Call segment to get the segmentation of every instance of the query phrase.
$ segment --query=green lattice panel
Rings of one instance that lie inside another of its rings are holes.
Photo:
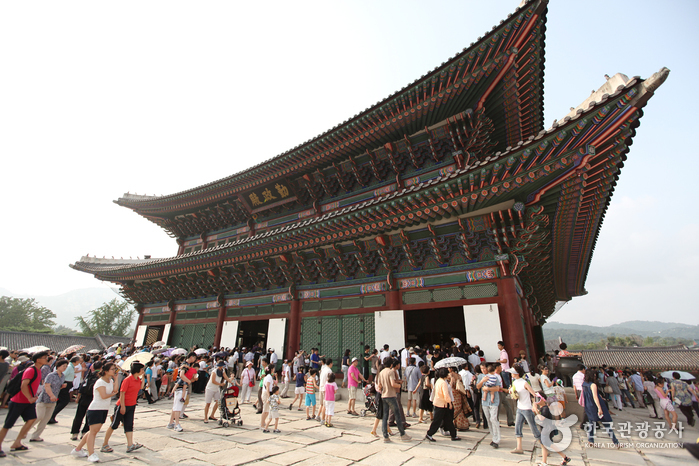
[[[498,294],[497,288],[497,284],[493,283],[489,283],[485,284],[475,285],[470,285],[464,286],[463,294],[466,299],[468,299],[494,297]]]
[[[207,323],[205,329],[203,342],[202,346],[205,348],[208,348],[208,346],[212,346],[214,343],[216,332],[216,323]]]
[[[302,304],[302,311],[305,312],[310,312],[319,311],[321,307],[321,302],[319,301],[304,301]]]
[[[402,296],[404,304],[410,304],[427,303],[431,301],[432,293],[430,290],[423,290],[417,291],[404,292]]]
[[[363,326],[359,315],[350,315],[342,317],[342,342],[341,351],[343,356],[346,349],[351,349],[350,357],[359,357],[363,352],[363,346],[361,342],[363,341],[363,333],[362,335]]]
[[[363,314],[361,318],[363,321],[363,331],[364,329],[363,338],[363,345],[369,345],[373,349],[375,346],[375,327],[374,314]]]
[[[173,325],[170,334],[169,338],[170,342],[170,346],[175,347],[181,347],[182,337],[184,329],[184,325]]]
[[[343,298],[342,301],[342,309],[357,309],[362,307],[362,298],[360,297],[352,297],[348,298]]]
[[[302,330],[301,335],[302,349],[310,353],[312,347],[319,347],[320,341],[320,334],[319,336],[320,327],[318,318],[314,317],[302,319]]]
[[[341,328],[340,321],[337,316],[327,316],[322,318],[321,327],[321,340],[320,353],[325,356],[333,359],[335,366],[338,366],[339,356],[340,358]]]
[[[323,311],[332,310],[336,310],[340,309],[340,300],[338,299],[327,299],[321,301],[321,306]]]
[[[183,334],[181,344],[183,348],[187,349],[192,348],[195,329],[195,325],[185,325]]]
[[[381,294],[382,295],[363,296],[363,306],[364,308],[384,306],[386,301],[385,295]]]
[[[459,287],[454,287],[452,288],[442,288],[433,290],[433,298],[435,302],[451,301],[462,300],[462,289]]]

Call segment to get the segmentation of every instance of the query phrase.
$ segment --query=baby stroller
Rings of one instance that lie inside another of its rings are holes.
[[[360,410],[360,415],[364,418],[367,414],[367,412],[374,413],[374,415],[377,411],[376,392],[373,384],[368,384],[364,387],[363,391],[365,398],[365,408]]]
[[[223,384],[220,389],[220,410],[219,425],[227,428],[230,425],[235,425],[242,426],[243,422],[240,415],[240,408],[238,402],[238,398],[239,390],[238,386],[230,384]]]

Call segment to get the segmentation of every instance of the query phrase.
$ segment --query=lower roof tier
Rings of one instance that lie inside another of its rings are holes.
[[[630,79],[557,124],[504,152],[465,162],[456,157],[454,167],[442,175],[374,199],[225,244],[171,258],[150,260],[134,264],[95,263],[84,258],[71,267],[121,285],[125,295],[137,303],[287,288],[326,281],[338,282],[382,275],[390,282],[396,274],[456,266],[450,262],[460,259],[463,270],[485,260],[495,261],[512,275],[519,275],[541,318],[553,314],[555,303],[585,294],[584,285],[601,224],[645,104],[670,72],[665,68],[648,80]]]

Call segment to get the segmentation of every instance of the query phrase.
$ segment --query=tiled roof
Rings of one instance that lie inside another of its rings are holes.
[[[105,349],[100,342],[100,338],[106,346],[110,346],[116,343],[121,342],[125,344],[129,343],[131,339],[127,337],[108,336],[100,335],[97,337],[91,337],[34,333],[22,332],[0,331],[0,346],[6,347],[11,350],[19,350],[35,346],[45,346],[50,348],[55,351],[60,352],[72,345],[76,344],[85,346],[84,351],[88,351],[94,349],[101,350]]]
[[[699,350],[685,350],[669,349],[660,347],[654,348],[635,348],[604,350],[582,350],[582,363],[589,367],[605,365],[619,369],[627,367],[631,369],[664,370],[679,370],[693,372],[699,372]]]

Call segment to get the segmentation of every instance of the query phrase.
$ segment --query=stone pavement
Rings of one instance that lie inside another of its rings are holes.
[[[436,436],[436,444],[423,441],[428,424],[415,424],[407,431],[414,439],[406,444],[397,439],[388,444],[369,434],[374,417],[359,418],[347,415],[345,400],[337,401],[333,428],[324,427],[313,421],[307,421],[304,412],[281,410],[280,434],[267,434],[258,429],[259,417],[250,405],[243,405],[242,415],[244,426],[222,428],[215,422],[203,423],[203,395],[194,395],[187,411],[190,419],[182,421],[185,432],[177,433],[165,428],[172,403],[164,399],[150,406],[142,402],[137,409],[134,438],[145,447],[132,454],[126,454],[125,438],[122,431],[116,431],[111,440],[114,454],[99,453],[102,462],[112,465],[251,465],[262,466],[295,465],[371,465],[390,466],[394,465],[419,466],[463,464],[472,465],[529,465],[541,462],[541,446],[536,446],[528,426],[524,427],[524,456],[509,453],[515,446],[514,428],[506,426],[505,419],[501,420],[502,441],[498,450],[491,448],[489,431],[471,428],[469,432],[459,432],[462,442],[451,442],[448,437]],[[572,465],[676,465],[697,463],[684,449],[673,446],[673,442],[697,442],[699,429],[686,427],[680,440],[675,434],[659,440],[654,439],[652,431],[644,441],[634,431],[628,442],[661,442],[673,448],[649,448],[645,445],[635,445],[618,450],[609,448],[586,448],[586,434],[576,427],[572,431],[573,441],[565,453],[572,458]],[[26,464],[47,465],[85,465],[87,459],[71,457],[70,451],[77,442],[69,441],[69,431],[76,405],[72,404],[58,416],[59,423],[47,427],[43,435],[44,443],[26,443],[31,449],[25,452],[9,452],[10,444],[19,431],[19,425],[10,431],[3,445],[8,458],[0,459],[0,466]],[[645,409],[626,409],[614,416],[615,422],[651,422]],[[550,464],[559,464],[560,457],[555,454],[549,458]],[[597,442],[608,442],[606,434],[598,433]],[[4,420],[5,410],[1,410],[0,420]],[[96,444],[101,445],[102,434]]]

